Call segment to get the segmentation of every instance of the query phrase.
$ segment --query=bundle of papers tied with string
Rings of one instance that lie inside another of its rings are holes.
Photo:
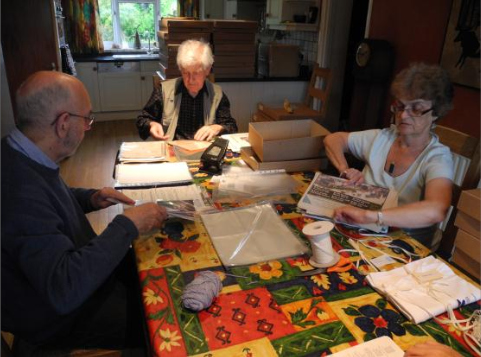
[[[388,272],[381,272],[371,273],[367,276],[367,280],[371,286],[389,300],[410,320],[415,323],[420,323],[452,309],[478,301],[481,297],[480,289],[454,273],[449,266],[432,256],[427,257],[410,263],[402,267],[394,269]]]

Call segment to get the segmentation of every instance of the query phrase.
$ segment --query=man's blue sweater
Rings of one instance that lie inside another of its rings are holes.
[[[133,222],[123,215],[118,215],[108,226],[103,233],[97,236],[84,214],[93,210],[89,199],[95,190],[69,188],[60,177],[59,172],[41,165],[9,146],[6,141],[2,139],[1,151],[1,299],[2,329],[23,337],[33,343],[41,343],[67,331],[74,324],[81,307],[108,278],[126,254],[133,239],[139,234]]]

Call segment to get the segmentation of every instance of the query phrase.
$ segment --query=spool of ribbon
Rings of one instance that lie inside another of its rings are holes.
[[[333,223],[325,221],[318,221],[305,225],[302,231],[308,238],[311,243],[312,256],[309,260],[310,264],[315,267],[330,267],[336,264],[340,258],[339,254],[333,250],[332,243],[330,236],[330,232],[334,227]]]
[[[182,302],[184,307],[193,311],[200,311],[210,306],[214,298],[218,295],[222,288],[222,284],[218,275],[211,271],[203,271],[198,274],[192,282],[185,287],[181,297]]]

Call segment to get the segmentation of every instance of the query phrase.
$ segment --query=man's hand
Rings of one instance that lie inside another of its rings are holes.
[[[406,357],[461,357],[461,355],[454,350],[448,346],[433,341],[429,341],[424,343],[419,343],[411,347],[407,350],[404,355]]]
[[[151,121],[150,124],[150,134],[154,139],[159,140],[168,140],[169,136],[164,134],[163,126],[159,123],[154,121]]]
[[[121,203],[129,205],[134,205],[135,201],[130,198],[122,193],[110,187],[105,187],[93,194],[90,199],[93,208],[98,209],[105,208],[118,203]]]
[[[167,213],[165,208],[160,206],[155,203],[147,203],[125,210],[123,214],[127,217],[134,223],[138,230],[140,234],[147,233],[155,228],[159,229],[161,227],[162,223],[167,217]]]
[[[221,132],[223,128],[222,126],[217,124],[213,124],[213,125],[204,126],[199,129],[196,133],[193,140],[209,141],[211,140]]]

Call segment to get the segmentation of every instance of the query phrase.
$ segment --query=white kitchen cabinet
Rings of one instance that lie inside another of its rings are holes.
[[[321,7],[320,0],[267,0],[266,5],[266,23],[270,29],[288,30],[309,31],[317,31],[318,27]],[[305,16],[305,22],[294,22],[294,15],[301,16]]]
[[[203,19],[220,19],[224,18],[224,0],[205,0],[204,3],[204,8]]]
[[[281,22],[282,2],[284,1],[280,0],[267,0],[266,5],[266,24],[270,25],[273,24],[280,24]]]
[[[237,0],[225,0],[224,3],[224,19],[237,19]]]
[[[136,110],[142,108],[141,97],[140,65],[139,62],[107,62],[98,64],[98,75],[100,96],[101,112],[115,111]]]
[[[100,112],[100,99],[98,79],[97,64],[96,62],[76,62],[75,66],[77,74],[77,78],[83,83],[90,97],[93,112]]]
[[[158,61],[137,61],[127,62],[118,61],[114,62],[82,62],[76,63],[76,67],[79,79],[83,82],[91,98],[92,106],[94,112],[138,111],[142,109],[149,99],[153,89],[153,76],[159,69]]]
[[[158,61],[140,61],[140,66],[141,94],[142,107],[146,104],[150,97],[152,93],[153,89],[153,79],[155,72],[159,70],[159,66]]]

